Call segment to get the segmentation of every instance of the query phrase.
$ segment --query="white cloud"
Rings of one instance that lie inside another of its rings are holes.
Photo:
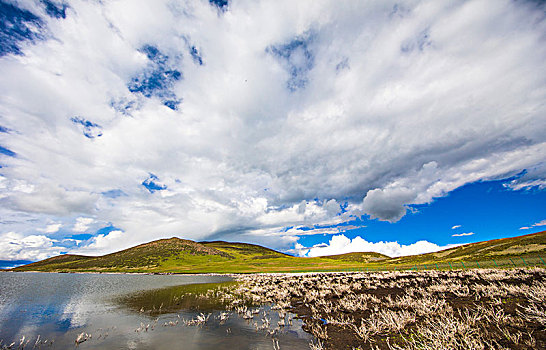
[[[531,226],[535,227],[546,226],[546,220],[542,220],[542,221],[536,223]]]
[[[40,230],[41,232],[48,233],[53,233],[58,232],[63,225],[60,223],[53,223],[55,224],[50,224],[45,227],[45,228]]]
[[[92,218],[84,217],[81,217],[77,218],[72,230],[79,233],[87,231],[90,225],[94,223],[96,221]]]
[[[476,234],[473,232],[467,232],[465,233],[453,234],[452,237],[457,237],[470,236]]]
[[[60,254],[62,248],[54,246],[55,241],[44,235],[33,235],[25,236],[21,234],[13,232],[9,232],[0,234],[0,260],[30,260],[32,261],[45,259],[51,256]]]
[[[527,230],[536,227],[546,226],[546,219],[541,221],[540,221],[533,224],[529,226],[525,226],[518,228],[521,230]]]
[[[84,241],[82,240],[73,239],[69,238],[66,238],[61,241],[63,242],[67,242],[75,244],[77,246],[78,246]]]
[[[342,254],[354,252],[377,252],[392,257],[396,257],[421,254],[439,251],[445,249],[457,246],[458,245],[450,245],[442,246],[423,240],[407,245],[402,245],[397,242],[369,242],[359,236],[352,239],[348,238],[344,235],[338,235],[332,237],[329,243],[323,243],[307,248],[297,243],[293,252],[300,256],[314,257],[319,256]]]
[[[461,225],[454,225],[454,227],[453,225],[451,229],[453,230],[457,229],[461,227]]]
[[[511,181],[507,184],[505,186],[514,190],[519,190],[532,188],[534,187],[542,190],[546,188],[546,163],[542,162],[525,170],[525,174],[518,178]]]
[[[78,190],[67,190],[59,186],[51,185],[37,186],[32,187],[33,191],[21,193],[12,193],[7,196],[8,200],[8,205],[15,210],[29,213],[56,215],[56,216],[69,215],[73,213],[92,212],[94,203],[98,198],[96,194]]]
[[[430,202],[469,182],[505,178],[528,171],[508,185],[512,189],[544,187],[546,155],[546,89],[546,23],[541,6],[506,0],[443,2],[385,1],[341,4],[337,1],[234,1],[223,15],[206,1],[187,3],[173,0],[97,2],[71,0],[66,19],[43,18],[47,26],[47,40],[20,43],[24,55],[0,56],[0,125],[14,132],[0,133],[0,144],[16,153],[17,157],[2,156],[0,187],[1,212],[24,219],[29,232],[44,227],[45,218],[66,223],[77,217],[93,217],[98,222],[110,222],[125,232],[128,240],[112,240],[112,248],[175,235],[193,239],[252,237],[273,243],[284,228],[346,222],[359,215],[395,222],[405,215],[410,205]],[[173,95],[182,101],[178,110],[168,109],[159,93],[147,97],[127,88],[134,79],[166,74],[141,49],[149,44],[164,54],[166,65],[182,74],[160,93]],[[154,174],[159,189],[152,193],[141,185]],[[23,2],[35,14],[45,16],[40,2]],[[290,245],[297,232],[292,230],[281,243]],[[191,54],[192,46],[201,55],[203,66]],[[90,226],[76,223],[75,232],[85,232]],[[339,205],[349,202],[343,213]]]
[[[131,246],[130,242],[127,238],[127,234],[121,231],[114,230],[106,234],[100,234],[90,239],[90,243],[84,247],[78,247],[70,252],[76,254],[92,255],[97,256],[111,253]]]
[[[281,231],[286,235],[296,235],[300,236],[307,235],[312,235],[321,234],[326,235],[333,234],[337,234],[356,229],[366,227],[366,225],[341,225],[337,226],[334,224],[339,224],[341,221],[334,221],[330,223],[334,226],[320,227],[322,226],[314,227],[297,226],[286,230]]]

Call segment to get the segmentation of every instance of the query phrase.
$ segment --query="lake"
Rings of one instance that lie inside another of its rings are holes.
[[[24,347],[28,349],[36,348],[59,349],[75,348],[77,337],[84,333],[80,340],[87,339],[78,345],[79,349],[275,349],[308,349],[312,337],[301,329],[302,322],[289,314],[285,316],[291,323],[271,334],[271,330],[261,329],[260,318],[269,318],[274,325],[279,321],[279,315],[267,305],[253,308],[254,320],[245,320],[233,312],[221,314],[223,307],[221,302],[210,298],[197,297],[199,292],[218,286],[233,284],[231,277],[206,275],[153,275],[27,273],[5,272],[0,275],[0,348],[15,342],[14,349]],[[206,322],[196,322],[199,317],[206,318]]]

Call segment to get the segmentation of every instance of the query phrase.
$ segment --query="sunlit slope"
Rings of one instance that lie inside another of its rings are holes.
[[[51,269],[62,268],[73,263],[78,262],[83,262],[94,259],[94,257],[79,255],[66,254],[62,255],[53,257],[26,265],[14,269],[12,270],[16,270],[27,271],[25,270],[40,271],[44,270],[46,271]]]
[[[226,253],[189,240],[184,240],[177,238],[163,239],[143,244],[107,255],[96,257],[91,257],[72,255],[64,255],[16,268],[15,271],[25,271],[29,270],[40,271],[108,271],[145,272],[159,269],[173,261],[184,266],[192,266],[206,262],[216,261],[233,260],[234,257]]]
[[[498,239],[468,244],[448,249],[438,252],[390,259],[389,262],[397,264],[438,262],[478,261],[506,260],[511,258],[530,257],[539,257],[546,258],[546,231],[515,237]]]
[[[396,258],[391,258],[378,253],[353,253],[313,258],[295,257],[253,244],[225,242],[221,241],[207,242],[196,242],[175,238],[158,240],[107,255],[94,257],[75,255],[62,255],[13,269],[17,271],[82,272],[138,272],[161,273],[237,273],[317,271],[355,269],[408,268],[414,265],[425,264],[457,263],[462,266],[461,261],[471,261],[475,266],[477,261],[487,261],[491,267],[493,262],[514,259],[522,265],[523,258],[532,258],[539,262],[540,257],[546,258],[546,231],[528,235],[469,244],[434,253]]]
[[[237,258],[244,259],[260,259],[290,257],[289,255],[267,248],[258,245],[243,243],[236,243],[221,241],[213,241],[211,242],[200,242],[204,245],[224,252],[233,256]]]

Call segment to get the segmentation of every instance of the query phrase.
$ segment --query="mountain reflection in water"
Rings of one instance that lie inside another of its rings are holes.
[[[237,281],[226,281],[228,282],[210,283],[190,284],[143,291],[123,296],[116,299],[119,304],[129,310],[137,311],[141,313],[145,312],[151,315],[157,315],[174,312],[181,310],[196,311],[222,311],[231,301],[221,299],[218,292],[236,285]]]
[[[222,311],[229,301],[217,298],[217,291],[237,283],[227,276],[88,274],[22,273],[0,273],[0,348],[13,342],[16,349],[24,338],[25,348],[44,348],[63,349],[76,347],[76,339],[84,340],[78,345],[79,349],[181,349],[195,350],[211,349],[275,349],[277,340],[281,349],[308,349],[311,336],[301,330],[301,321],[288,314],[283,316],[292,323],[273,331],[262,326],[264,318],[276,325],[280,316],[268,306],[251,306],[254,318],[246,320],[235,313]],[[199,318],[205,318],[206,322],[198,322]]]

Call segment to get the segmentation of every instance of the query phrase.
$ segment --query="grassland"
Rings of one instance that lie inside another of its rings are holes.
[[[469,244],[434,253],[394,258],[376,253],[353,253],[323,257],[307,258],[290,256],[258,245],[218,241],[210,242],[196,242],[175,238],[158,240],[114,253],[98,257],[75,255],[62,255],[13,269],[13,271],[78,272],[171,273],[234,273],[324,271],[357,270],[444,269],[478,267],[511,267],[530,265],[546,265],[542,259],[546,258],[546,231],[528,235]]]

